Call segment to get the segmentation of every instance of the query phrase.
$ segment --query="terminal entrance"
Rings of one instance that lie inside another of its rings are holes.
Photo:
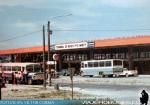
[[[62,70],[65,69],[71,68],[75,68],[75,73],[76,75],[80,74],[80,62],[66,62],[68,63],[63,63],[62,66]]]
[[[136,64],[134,65],[136,69],[137,67],[137,69],[139,73],[140,74],[149,75],[150,73],[150,61],[138,61],[134,63]]]

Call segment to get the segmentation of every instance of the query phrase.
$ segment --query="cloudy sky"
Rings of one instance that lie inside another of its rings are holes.
[[[102,39],[119,37],[123,37],[141,35],[150,35],[150,8],[149,3],[150,5],[150,0],[0,0],[0,49],[16,48],[21,47],[27,47],[31,46],[42,45],[42,31],[42,25],[47,25],[47,21],[51,21],[51,29],[53,30],[53,34],[51,36],[51,43],[55,44],[58,43],[70,42],[74,41],[87,40]],[[9,40],[17,36],[21,36],[26,35],[28,36],[18,38],[13,40]],[[37,32],[35,31],[39,31],[37,33],[29,34],[27,33]]]

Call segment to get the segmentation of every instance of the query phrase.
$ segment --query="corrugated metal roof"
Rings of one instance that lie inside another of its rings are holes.
[[[0,50],[0,55],[4,55],[13,54],[28,53],[41,52],[43,51],[43,46],[37,46],[33,47],[21,48],[12,49],[2,50]],[[46,45],[46,50],[47,52],[48,48]]]
[[[111,39],[97,40],[93,41],[95,42],[95,48],[107,47],[111,47],[124,46],[133,45],[137,45],[150,44],[150,36],[135,36],[133,37],[127,37],[117,38]],[[37,46],[33,47],[21,48],[14,49],[0,50],[0,55],[16,54],[25,53],[30,53],[41,52],[43,51],[43,47],[41,46]],[[47,52],[48,48],[46,45],[46,50]]]
[[[124,46],[133,45],[137,45],[150,44],[150,36],[136,36],[134,37],[125,37],[121,38],[109,39],[99,40],[95,40],[95,48],[106,47],[108,47],[117,46],[115,47],[120,46]]]

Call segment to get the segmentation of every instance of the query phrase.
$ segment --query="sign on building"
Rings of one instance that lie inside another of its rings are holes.
[[[55,61],[47,61],[47,65],[54,65],[55,63]]]
[[[63,44],[55,45],[55,50],[60,50],[73,49],[86,48],[91,47],[89,48],[94,47],[94,42],[89,42],[91,43],[87,42],[77,42],[79,43],[75,43]]]
[[[59,54],[53,54],[53,60],[57,61],[58,59],[59,61]]]

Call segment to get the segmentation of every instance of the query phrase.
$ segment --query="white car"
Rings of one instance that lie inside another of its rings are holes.
[[[125,77],[133,76],[137,76],[138,75],[138,71],[136,70],[129,70],[126,68],[125,67],[122,73],[120,73],[120,76],[127,76]]]

